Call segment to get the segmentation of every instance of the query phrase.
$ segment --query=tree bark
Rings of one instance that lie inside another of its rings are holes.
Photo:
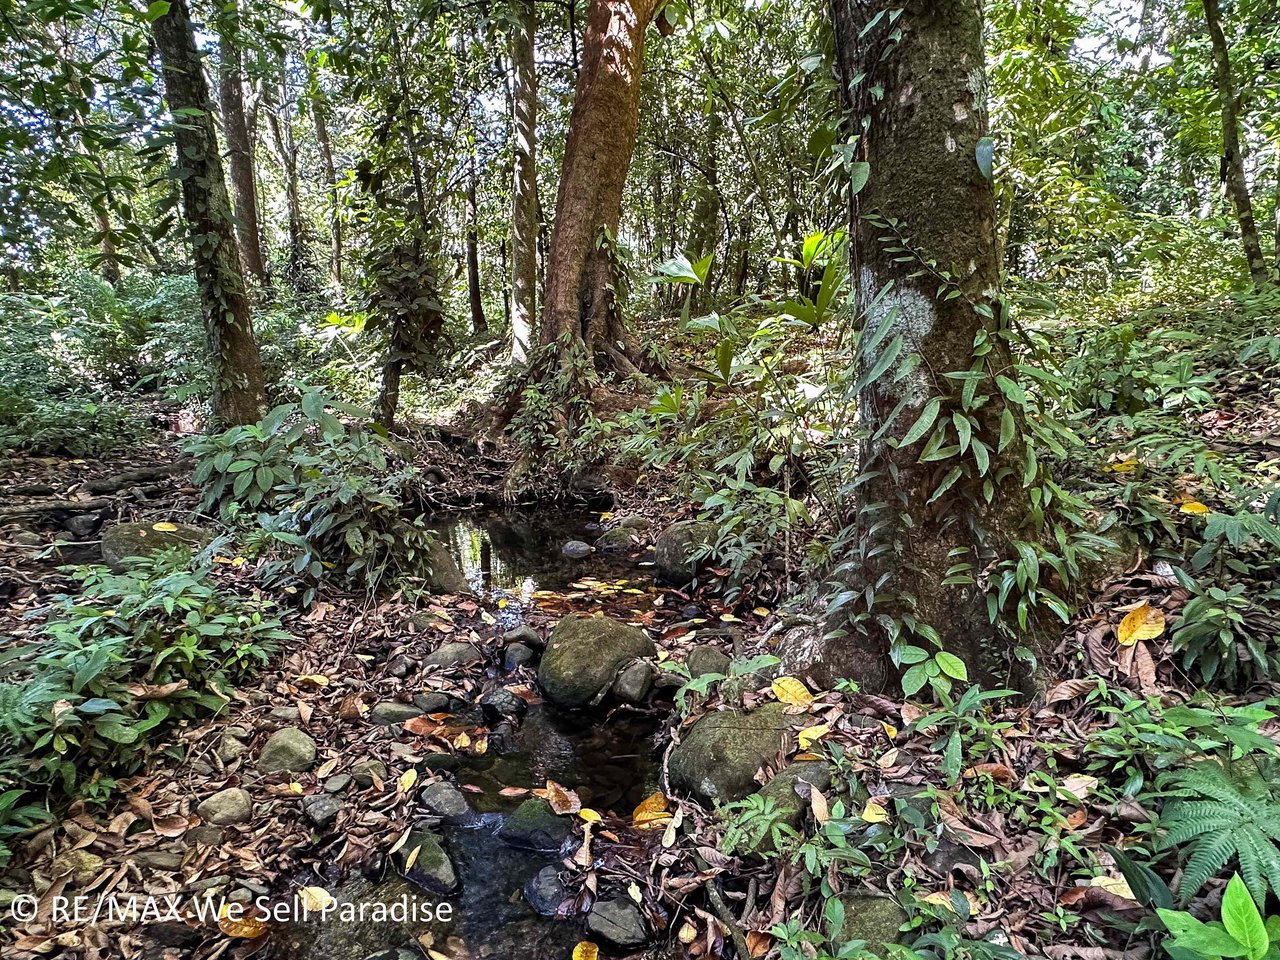
[[[1238,102],[1227,43],[1223,30],[1218,0],[1203,0],[1203,7],[1213,52],[1217,90],[1222,118],[1224,173],[1226,190],[1235,210],[1248,269],[1255,286],[1260,287],[1268,283],[1269,275],[1262,251],[1254,212],[1245,172],[1239,132]]]
[[[517,26],[512,39],[512,61],[514,80],[512,103],[512,123],[514,139],[514,166],[512,196],[511,251],[511,314],[512,360],[523,363],[531,346],[537,308],[537,255],[538,209],[536,169],[536,121],[538,98],[535,58],[535,8],[533,0],[518,0],[514,5]]]
[[[639,349],[624,325],[614,289],[618,277],[612,247],[621,216],[624,187],[638,133],[645,30],[655,11],[657,0],[591,0],[584,37],[583,56],[568,131],[549,257],[540,341],[544,345],[562,340],[585,343],[600,372],[635,372]]]
[[[233,0],[226,7],[218,25],[220,59],[219,86],[220,102],[234,204],[235,228],[243,269],[265,284],[267,276],[260,231],[253,150],[244,108],[242,60],[237,35],[239,22],[237,4]]]
[[[153,36],[161,58],[167,103],[173,116],[178,178],[182,185],[184,209],[191,236],[193,260],[202,304],[213,371],[213,418],[223,425],[255,423],[263,413],[265,394],[262,367],[240,264],[213,117],[213,106],[195,44],[187,0],[173,0],[167,12],[153,21]]]
[[[475,158],[471,155],[468,162],[468,176],[466,198],[466,258],[469,304],[473,332],[479,334],[487,331],[488,327],[484,311],[481,292],[477,211]]]
[[[980,0],[832,0],[841,83],[871,178],[851,209],[852,263],[865,338],[887,328],[887,335],[858,362],[865,385],[858,396],[862,435],[854,554],[849,560],[854,598],[826,624],[837,636],[815,636],[788,649],[783,663],[801,666],[822,683],[850,676],[872,689],[892,678],[887,654],[894,636],[932,651],[935,644],[966,661],[970,677],[1003,684],[1011,683],[1011,645],[991,622],[981,578],[1009,550],[1030,511],[1017,439],[998,452],[1005,405],[995,375],[1010,376],[1011,357],[998,325],[999,268],[993,187],[975,157],[988,128]],[[962,440],[954,456],[922,463],[922,441],[901,442],[933,402],[942,404],[935,422],[958,434],[953,419],[965,420],[964,434],[985,446],[981,458]],[[891,367],[872,378],[876,365],[899,339],[902,359],[917,353],[922,361],[913,370]],[[976,389],[968,401],[952,372],[976,374]],[[984,340],[991,350],[980,358],[974,346]],[[953,576],[957,564],[967,564],[968,577]],[[895,23],[889,12],[904,8]]]
[[[274,103],[269,102],[267,120],[284,175],[289,242],[288,251],[288,279],[294,290],[302,290],[306,284],[306,260],[304,226],[302,214],[298,161],[299,151],[293,127],[293,115],[288,85],[288,59],[281,59],[280,100]]]
[[[331,232],[330,271],[335,283],[341,284],[343,271],[343,235],[340,203],[337,187],[337,175],[327,117],[328,103],[321,86],[318,72],[309,57],[307,61],[311,105],[318,147],[324,169],[330,207]]]

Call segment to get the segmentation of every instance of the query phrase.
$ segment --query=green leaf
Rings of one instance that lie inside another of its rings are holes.
[[[850,185],[851,194],[856,195],[863,189],[869,180],[871,169],[870,164],[866,162],[856,162],[850,165],[850,176],[851,180]]]
[[[993,179],[994,154],[995,146],[994,139],[988,136],[980,139],[977,144],[975,152],[975,159],[984,177],[989,180]]]
[[[1011,410],[1007,406],[1002,413],[1001,420],[1000,435],[997,449],[997,453],[1002,453],[1009,444],[1014,439],[1016,432],[1016,420]]]
[[[154,2],[150,3],[144,16],[148,22],[153,22],[168,13],[171,6],[169,0],[154,0]]]
[[[931,428],[939,415],[941,407],[941,398],[935,397],[928,402],[915,422],[908,430],[899,442],[899,447],[909,446],[919,441]]]
[[[1247,956],[1247,949],[1222,928],[1203,923],[1187,913],[1160,908],[1157,913],[1167,929],[1174,936],[1174,945],[1194,951],[1208,957],[1234,958]]]
[[[1265,926],[1257,907],[1239,874],[1234,874],[1228,884],[1222,903],[1222,922],[1227,932],[1238,942],[1246,948],[1249,960],[1262,960],[1269,947],[1269,940]]]
[[[940,669],[948,676],[960,681],[968,681],[966,664],[958,657],[946,651],[941,651],[935,655],[935,659]]]

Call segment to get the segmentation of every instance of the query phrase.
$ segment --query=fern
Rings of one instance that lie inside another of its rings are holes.
[[[1273,761],[1244,761],[1227,765],[1210,760],[1167,775],[1163,795],[1169,798],[1161,817],[1166,830],[1163,840],[1165,848],[1177,848],[1186,859],[1178,892],[1184,903],[1235,857],[1242,876],[1256,902],[1264,902],[1268,889],[1280,893],[1280,807],[1269,783],[1280,770]]]

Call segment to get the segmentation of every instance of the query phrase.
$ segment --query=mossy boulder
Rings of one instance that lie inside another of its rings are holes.
[[[620,526],[604,531],[595,543],[596,550],[602,552],[614,552],[631,550],[636,545],[631,537],[638,532],[634,529]]]
[[[435,835],[425,830],[415,829],[410,834],[405,843],[396,853],[397,867],[406,879],[432,893],[447,895],[457,890],[459,886],[457,875],[451,860]]]
[[[149,557],[164,550],[176,548],[189,553],[207,543],[211,537],[209,531],[193,525],[165,523],[121,523],[108,526],[102,533],[101,553],[103,562],[115,572],[121,572],[127,568],[131,559]]]
[[[755,776],[760,767],[775,757],[790,741],[792,718],[787,715],[783,704],[771,703],[750,712],[722,711],[709,714],[697,721],[671,753],[668,762],[668,782],[672,789],[687,793],[706,805],[736,801],[754,792],[757,786]]]
[[[547,649],[539,668],[538,681],[547,699],[561,708],[579,708],[587,706],[602,692],[611,686],[620,668],[633,660],[655,656],[656,648],[643,630],[610,618],[574,615],[562,619],[549,638]]]
[[[280,772],[301,772],[309,770],[315,763],[317,752],[317,744],[308,734],[297,728],[285,728],[275,732],[263,746],[257,764],[259,771],[265,774]]]
[[[898,930],[908,919],[906,912],[898,902],[887,897],[853,894],[847,894],[841,897],[845,915],[840,937],[840,942],[864,941],[870,950],[878,956],[884,956],[884,946],[903,942],[903,934]]]
[[[704,552],[717,542],[719,530],[714,522],[686,520],[673,524],[658,534],[654,541],[654,561],[658,579],[676,586],[685,586],[693,580],[705,569],[707,557],[692,559],[694,554]]]
[[[435,540],[426,550],[426,570],[424,576],[425,585],[428,591],[437,594],[468,594],[472,592],[471,586],[460,566],[444,543]]]

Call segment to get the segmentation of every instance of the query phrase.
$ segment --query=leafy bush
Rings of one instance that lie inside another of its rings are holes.
[[[10,862],[12,854],[9,844],[10,838],[22,834],[30,828],[47,820],[49,815],[44,807],[22,802],[28,791],[17,789],[7,789],[0,792],[0,870],[4,869]],[[4,777],[0,774],[0,786],[4,781]]]
[[[327,407],[360,416],[358,408],[335,404],[314,393],[305,395],[300,404],[284,404],[274,409],[259,424],[239,427],[194,441],[187,448],[198,460],[193,479],[203,486],[203,508],[217,513],[226,524],[248,528],[247,545],[267,558],[260,571],[265,581],[278,586],[302,583],[308,601],[319,582],[330,577],[373,587],[390,577],[421,567],[432,540],[421,514],[410,519],[403,513],[412,498],[418,471],[398,457],[388,438],[359,424],[342,423]]]
[[[135,773],[147,754],[136,747],[148,733],[180,719],[221,710],[225,691],[263,664],[288,636],[264,599],[244,599],[215,585],[207,568],[190,569],[176,552],[137,562],[127,573],[116,574],[101,566],[81,567],[73,573],[82,593],[57,597],[34,643],[10,647],[0,659],[0,705],[0,751],[23,759],[22,780],[57,786],[69,793],[81,788],[100,793],[111,786],[110,777]],[[90,773],[91,785],[80,783]]]

